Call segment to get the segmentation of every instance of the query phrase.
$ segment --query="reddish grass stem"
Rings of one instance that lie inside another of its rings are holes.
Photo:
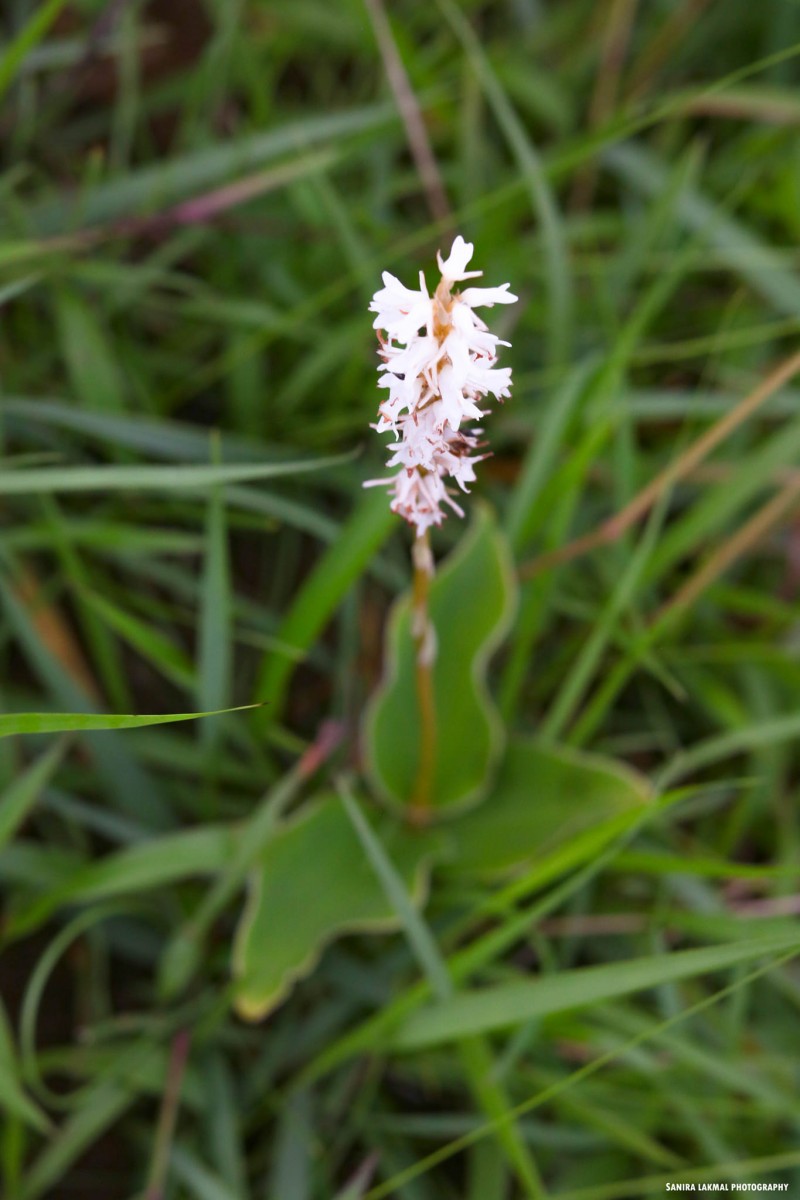
[[[627,530],[648,513],[661,496],[675,484],[690,475],[711,453],[719,444],[746,421],[776,392],[800,372],[800,353],[795,353],[775,367],[765,379],[732,409],[715,423],[682,454],[659,473],[628,505],[590,532],[558,548],[521,565],[519,569],[520,578],[527,579],[577,558],[596,548],[618,541]]]
[[[189,1030],[180,1030],[173,1038],[167,1073],[166,1084],[158,1124],[150,1174],[143,1200],[163,1200],[169,1162],[169,1157],[179,1110],[181,1089],[188,1059],[191,1037]]]

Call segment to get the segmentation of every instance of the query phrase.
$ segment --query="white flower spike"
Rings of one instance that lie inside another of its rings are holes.
[[[442,276],[434,294],[430,296],[421,272],[419,290],[409,289],[387,271],[382,274],[384,286],[375,293],[370,308],[379,337],[381,358],[379,386],[388,389],[388,396],[378,406],[377,432],[392,431],[396,438],[387,466],[400,468],[394,477],[367,481],[364,486],[389,486],[391,508],[414,526],[418,539],[432,526],[439,526],[446,515],[443,504],[464,515],[444,479],[452,478],[463,493],[475,478],[474,465],[488,455],[474,452],[482,448],[477,427],[466,433],[463,423],[482,419],[486,412],[479,406],[490,394],[500,401],[510,395],[511,369],[496,367],[498,345],[509,345],[490,333],[473,309],[517,302],[507,283],[499,287],[467,287],[463,292],[453,291],[453,285],[482,275],[481,271],[466,271],[473,254],[473,245],[457,235],[446,260],[437,252],[437,262]]]

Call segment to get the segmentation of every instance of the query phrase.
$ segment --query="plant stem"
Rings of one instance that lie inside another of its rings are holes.
[[[181,1089],[190,1046],[190,1035],[188,1030],[180,1030],[173,1039],[165,1089],[156,1135],[156,1139],[149,1179],[143,1200],[163,1200],[170,1154],[180,1100]]]
[[[415,540],[412,551],[414,569],[412,599],[412,634],[416,651],[416,684],[420,729],[420,755],[417,775],[409,811],[409,820],[414,826],[423,827],[431,821],[431,796],[434,778],[436,751],[436,716],[433,681],[433,666],[436,654],[435,630],[432,625],[429,612],[430,587],[434,565],[427,531]]]

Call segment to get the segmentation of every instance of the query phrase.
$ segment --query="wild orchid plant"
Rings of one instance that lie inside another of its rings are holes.
[[[475,464],[487,457],[481,429],[472,423],[488,415],[480,406],[490,394],[500,401],[510,396],[511,368],[496,366],[498,346],[509,345],[490,332],[474,309],[517,302],[507,283],[497,287],[474,287],[453,291],[455,285],[483,274],[467,270],[475,248],[458,235],[446,260],[436,253],[441,278],[432,296],[421,271],[419,289],[409,289],[387,271],[382,274],[384,287],[375,292],[370,307],[380,343],[379,387],[388,389],[388,397],[380,403],[375,428],[380,433],[389,431],[395,436],[387,466],[399,470],[389,478],[366,481],[365,486],[389,486],[391,509],[404,517],[414,528],[413,634],[417,660],[417,688],[422,728],[421,760],[412,808],[421,824],[428,818],[436,730],[431,670],[436,654],[436,634],[428,613],[428,597],[434,566],[428,529],[441,524],[446,515],[445,504],[463,518],[464,514],[446,480],[451,477],[463,493],[475,479]]]
[[[441,278],[432,295],[421,275],[419,289],[409,289],[387,272],[371,303],[380,342],[379,386],[385,391],[374,428],[394,434],[388,462],[392,475],[366,483],[388,487],[390,507],[413,526],[413,585],[410,598],[400,598],[387,622],[383,675],[364,711],[362,725],[363,788],[376,804],[359,817],[358,796],[340,780],[341,798],[327,793],[312,800],[274,831],[260,859],[233,948],[237,1011],[248,1021],[268,1015],[317,963],[322,946],[354,929],[384,931],[397,926],[397,909],[385,880],[399,878],[412,904],[423,906],[439,873],[469,884],[516,872],[536,855],[559,854],[562,842],[587,829],[595,847],[620,828],[619,821],[637,821],[650,791],[646,780],[615,763],[543,743],[523,732],[504,728],[487,685],[488,660],[509,628],[517,583],[508,547],[492,511],[484,506],[436,576],[429,536],[451,510],[463,516],[458,500],[475,479],[475,465],[488,454],[480,427],[490,395],[501,401],[511,393],[511,369],[496,366],[500,339],[489,331],[475,309],[516,302],[508,286],[458,288],[480,273],[467,270],[474,247],[457,236],[447,259],[437,256]],[[325,903],[309,904],[302,863],[314,863],[314,884]]]

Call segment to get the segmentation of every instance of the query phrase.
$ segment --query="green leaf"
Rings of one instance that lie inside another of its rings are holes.
[[[41,274],[36,273],[20,278],[0,287],[0,308],[38,283],[41,278]]]
[[[275,1137],[275,1156],[269,1191],[271,1195],[286,1200],[311,1200],[312,1157],[311,1152],[315,1137],[310,1101],[307,1093],[301,1092],[289,1098],[288,1103],[282,1106]]]
[[[219,714],[215,713],[196,713],[129,715],[73,713],[22,713],[0,714],[0,738],[21,734],[46,734],[70,732],[84,732],[127,729],[186,721]],[[243,711],[255,706],[248,705],[220,711],[225,712]]]
[[[250,893],[235,936],[232,968],[238,981],[235,1007],[246,1020],[261,1020],[285,998],[295,981],[308,975],[314,968],[325,945],[345,932],[358,930],[387,931],[398,927],[398,918],[364,853],[357,835],[338,798],[329,797],[303,811],[301,815],[286,824],[271,839],[251,880]],[[421,903],[427,889],[427,864],[439,846],[430,835],[419,835],[394,824],[381,831],[382,840],[415,903]],[[313,864],[313,875],[309,875],[309,864]]]
[[[491,874],[506,871],[534,857],[539,859],[581,836],[605,825],[614,831],[617,818],[641,807],[651,796],[650,782],[633,770],[612,760],[567,749],[544,746],[533,739],[519,738],[511,740],[496,781],[483,803],[447,828],[454,847],[447,870]]]
[[[347,786],[343,782],[338,788],[345,810],[361,844],[361,848],[374,873],[392,910],[396,915],[410,948],[436,996],[446,1000],[453,992],[445,963],[441,956],[435,939],[407,891],[403,878]]]
[[[320,560],[298,593],[277,631],[276,638],[282,649],[272,651],[264,658],[254,696],[270,705],[268,716],[275,719],[279,717],[291,673],[299,660],[305,655],[356,579],[362,575],[368,563],[386,539],[397,522],[384,497],[374,493],[364,496],[349,521]]]
[[[324,147],[372,130],[378,130],[397,121],[394,106],[387,104],[374,104],[283,123],[279,127],[245,137],[229,138],[193,151],[142,167],[123,176],[95,186],[84,199],[76,215],[66,210],[63,198],[38,205],[31,214],[32,223],[40,234],[62,230],[77,214],[81,228],[131,215],[156,212],[284,156],[292,156],[284,167],[294,165],[300,152],[318,144]],[[2,85],[2,65],[0,61],[0,89]]]
[[[0,1001],[0,1106],[9,1114],[18,1118],[40,1132],[46,1131],[50,1125],[45,1115],[26,1095],[18,1079],[19,1074],[11,1032],[4,1007]]]
[[[57,295],[56,308],[57,322],[62,349],[74,395],[86,406],[102,412],[123,412],[125,406],[124,389],[118,366],[106,333],[95,315],[77,293],[64,289]]]
[[[65,880],[36,899],[32,905],[8,918],[6,933],[10,936],[19,937],[37,927],[59,908],[97,902],[128,894],[140,895],[146,891],[179,883],[187,879],[214,876],[224,871],[239,848],[242,839],[236,831],[227,825],[208,825],[150,839],[70,870]]]
[[[213,489],[209,498],[206,522],[206,547],[200,609],[197,684],[197,697],[200,707],[214,709],[225,707],[230,701],[232,673],[232,591],[228,541],[227,514],[222,491],[218,487]],[[214,742],[220,729],[219,723],[205,721],[200,731],[208,745]],[[214,443],[214,456],[219,454],[219,438]]]
[[[490,773],[503,745],[503,728],[487,693],[485,679],[488,659],[508,626],[515,598],[514,583],[507,547],[488,508],[478,505],[470,530],[433,578],[430,595],[430,613],[439,646],[433,672],[437,730],[432,806],[437,813],[451,813],[477,802],[489,783]],[[415,675],[415,649],[411,635],[410,596],[400,599],[390,619],[386,652],[389,673],[368,709],[365,731],[368,770],[378,792],[395,808],[405,809],[413,793],[420,751],[420,730]]]
[[[576,658],[565,673],[564,678],[539,728],[539,735],[550,742],[563,736],[566,725],[575,715],[592,679],[596,674],[622,614],[633,607],[642,576],[653,556],[665,514],[665,497],[654,508],[634,552],[621,570],[607,599],[595,619]]]
[[[363,1200],[369,1186],[375,1166],[375,1160],[371,1158],[366,1160],[356,1172],[352,1179],[346,1184],[343,1190],[337,1193],[335,1200]]]
[[[365,856],[371,865],[388,901],[397,915],[409,946],[437,999],[445,1002],[453,996],[453,984],[433,933],[416,908],[394,863],[387,854],[385,848],[359,807],[357,801],[344,783],[339,788],[345,809],[361,842]],[[482,1039],[467,1039],[459,1045],[459,1057],[473,1093],[487,1119],[498,1117],[509,1110],[510,1102],[500,1081],[493,1077],[492,1055]],[[509,1160],[529,1194],[536,1197],[540,1192],[538,1169],[515,1126],[506,1126],[501,1129],[499,1136]]]
[[[206,893],[190,917],[170,940],[163,952],[159,975],[159,986],[165,998],[172,997],[184,988],[202,961],[204,940],[222,911],[244,885],[277,831],[281,820],[307,778],[306,765],[302,757],[291,770],[269,788],[242,829],[238,840],[214,884]]]
[[[20,1200],[33,1200],[54,1195],[53,1188],[76,1160],[137,1101],[138,1082],[136,1075],[143,1076],[149,1063],[143,1052],[135,1074],[132,1070],[122,1083],[112,1078],[91,1084],[83,1095],[81,1105],[72,1112],[49,1140],[29,1168],[21,1191],[17,1193]]]
[[[5,472],[0,480],[0,495],[78,492],[103,492],[123,490],[146,490],[170,494],[176,491],[201,491],[218,484],[237,483],[297,474],[303,472],[324,469],[348,460],[350,454],[278,463],[214,465],[128,465],[38,468]]]
[[[697,189],[687,189],[681,197],[676,210],[678,220],[686,227],[716,249],[727,267],[737,274],[777,310],[792,315],[796,314],[800,303],[800,285],[794,273],[784,265],[780,255],[769,244],[752,233],[747,225],[731,216]],[[640,143],[631,140],[608,148],[603,155],[606,165],[634,189],[647,195],[657,195],[667,184],[668,170],[657,156]]]
[[[181,1180],[188,1189],[185,1194],[193,1196],[198,1200],[239,1200],[241,1193],[235,1192],[232,1188],[185,1147],[181,1145],[176,1145],[171,1148],[170,1159],[170,1167],[177,1179]]]
[[[196,680],[193,663],[184,651],[169,637],[147,622],[128,612],[105,597],[86,589],[81,596],[107,627],[115,633],[152,665],[157,671],[180,687],[190,691],[194,689]]]
[[[594,361],[590,359],[577,365],[568,372],[563,383],[540,413],[537,426],[520,469],[520,474],[510,498],[505,523],[506,532],[514,552],[522,551],[529,536],[529,531],[535,524],[545,487],[554,472],[575,412],[586,397],[587,384],[595,367]]]
[[[759,938],[727,945],[680,951],[623,962],[564,971],[529,982],[520,982],[463,993],[451,1000],[423,1010],[411,1017],[398,1033],[394,1043],[396,1049],[414,1050],[450,1042],[475,1033],[509,1028],[527,1021],[581,1008],[661,985],[706,974],[800,947],[800,931],[787,936]]]
[[[46,785],[61,759],[64,748],[63,743],[57,743],[38,759],[0,796],[0,847],[6,844],[13,836],[16,830],[23,822],[38,799],[42,789]]]
[[[89,716],[106,731],[101,738],[91,736],[92,722],[86,725],[87,739],[86,745],[102,781],[109,804],[125,812],[139,823],[143,822],[156,828],[172,827],[174,819],[160,783],[124,745],[124,741],[111,729],[108,713],[98,714],[96,700],[68,673],[53,649],[42,638],[36,619],[36,611],[30,608],[6,581],[6,573],[0,570],[0,605],[18,644],[32,670],[52,698],[45,712],[0,714],[0,736],[26,732],[43,733],[74,731],[73,719]]]
[[[512,154],[529,193],[535,217],[542,231],[542,251],[548,288],[548,347],[550,361],[561,363],[566,359],[570,347],[573,300],[565,231],[554,194],[539,154],[532,141],[525,122],[520,118],[493,69],[480,38],[467,17],[452,0],[437,0],[440,11],[463,46],[471,68],[483,91]]]
[[[65,4],[67,0],[49,0],[40,6],[7,46],[3,47],[0,57],[0,96],[2,96],[10,85],[25,58],[41,39],[43,38]]]

